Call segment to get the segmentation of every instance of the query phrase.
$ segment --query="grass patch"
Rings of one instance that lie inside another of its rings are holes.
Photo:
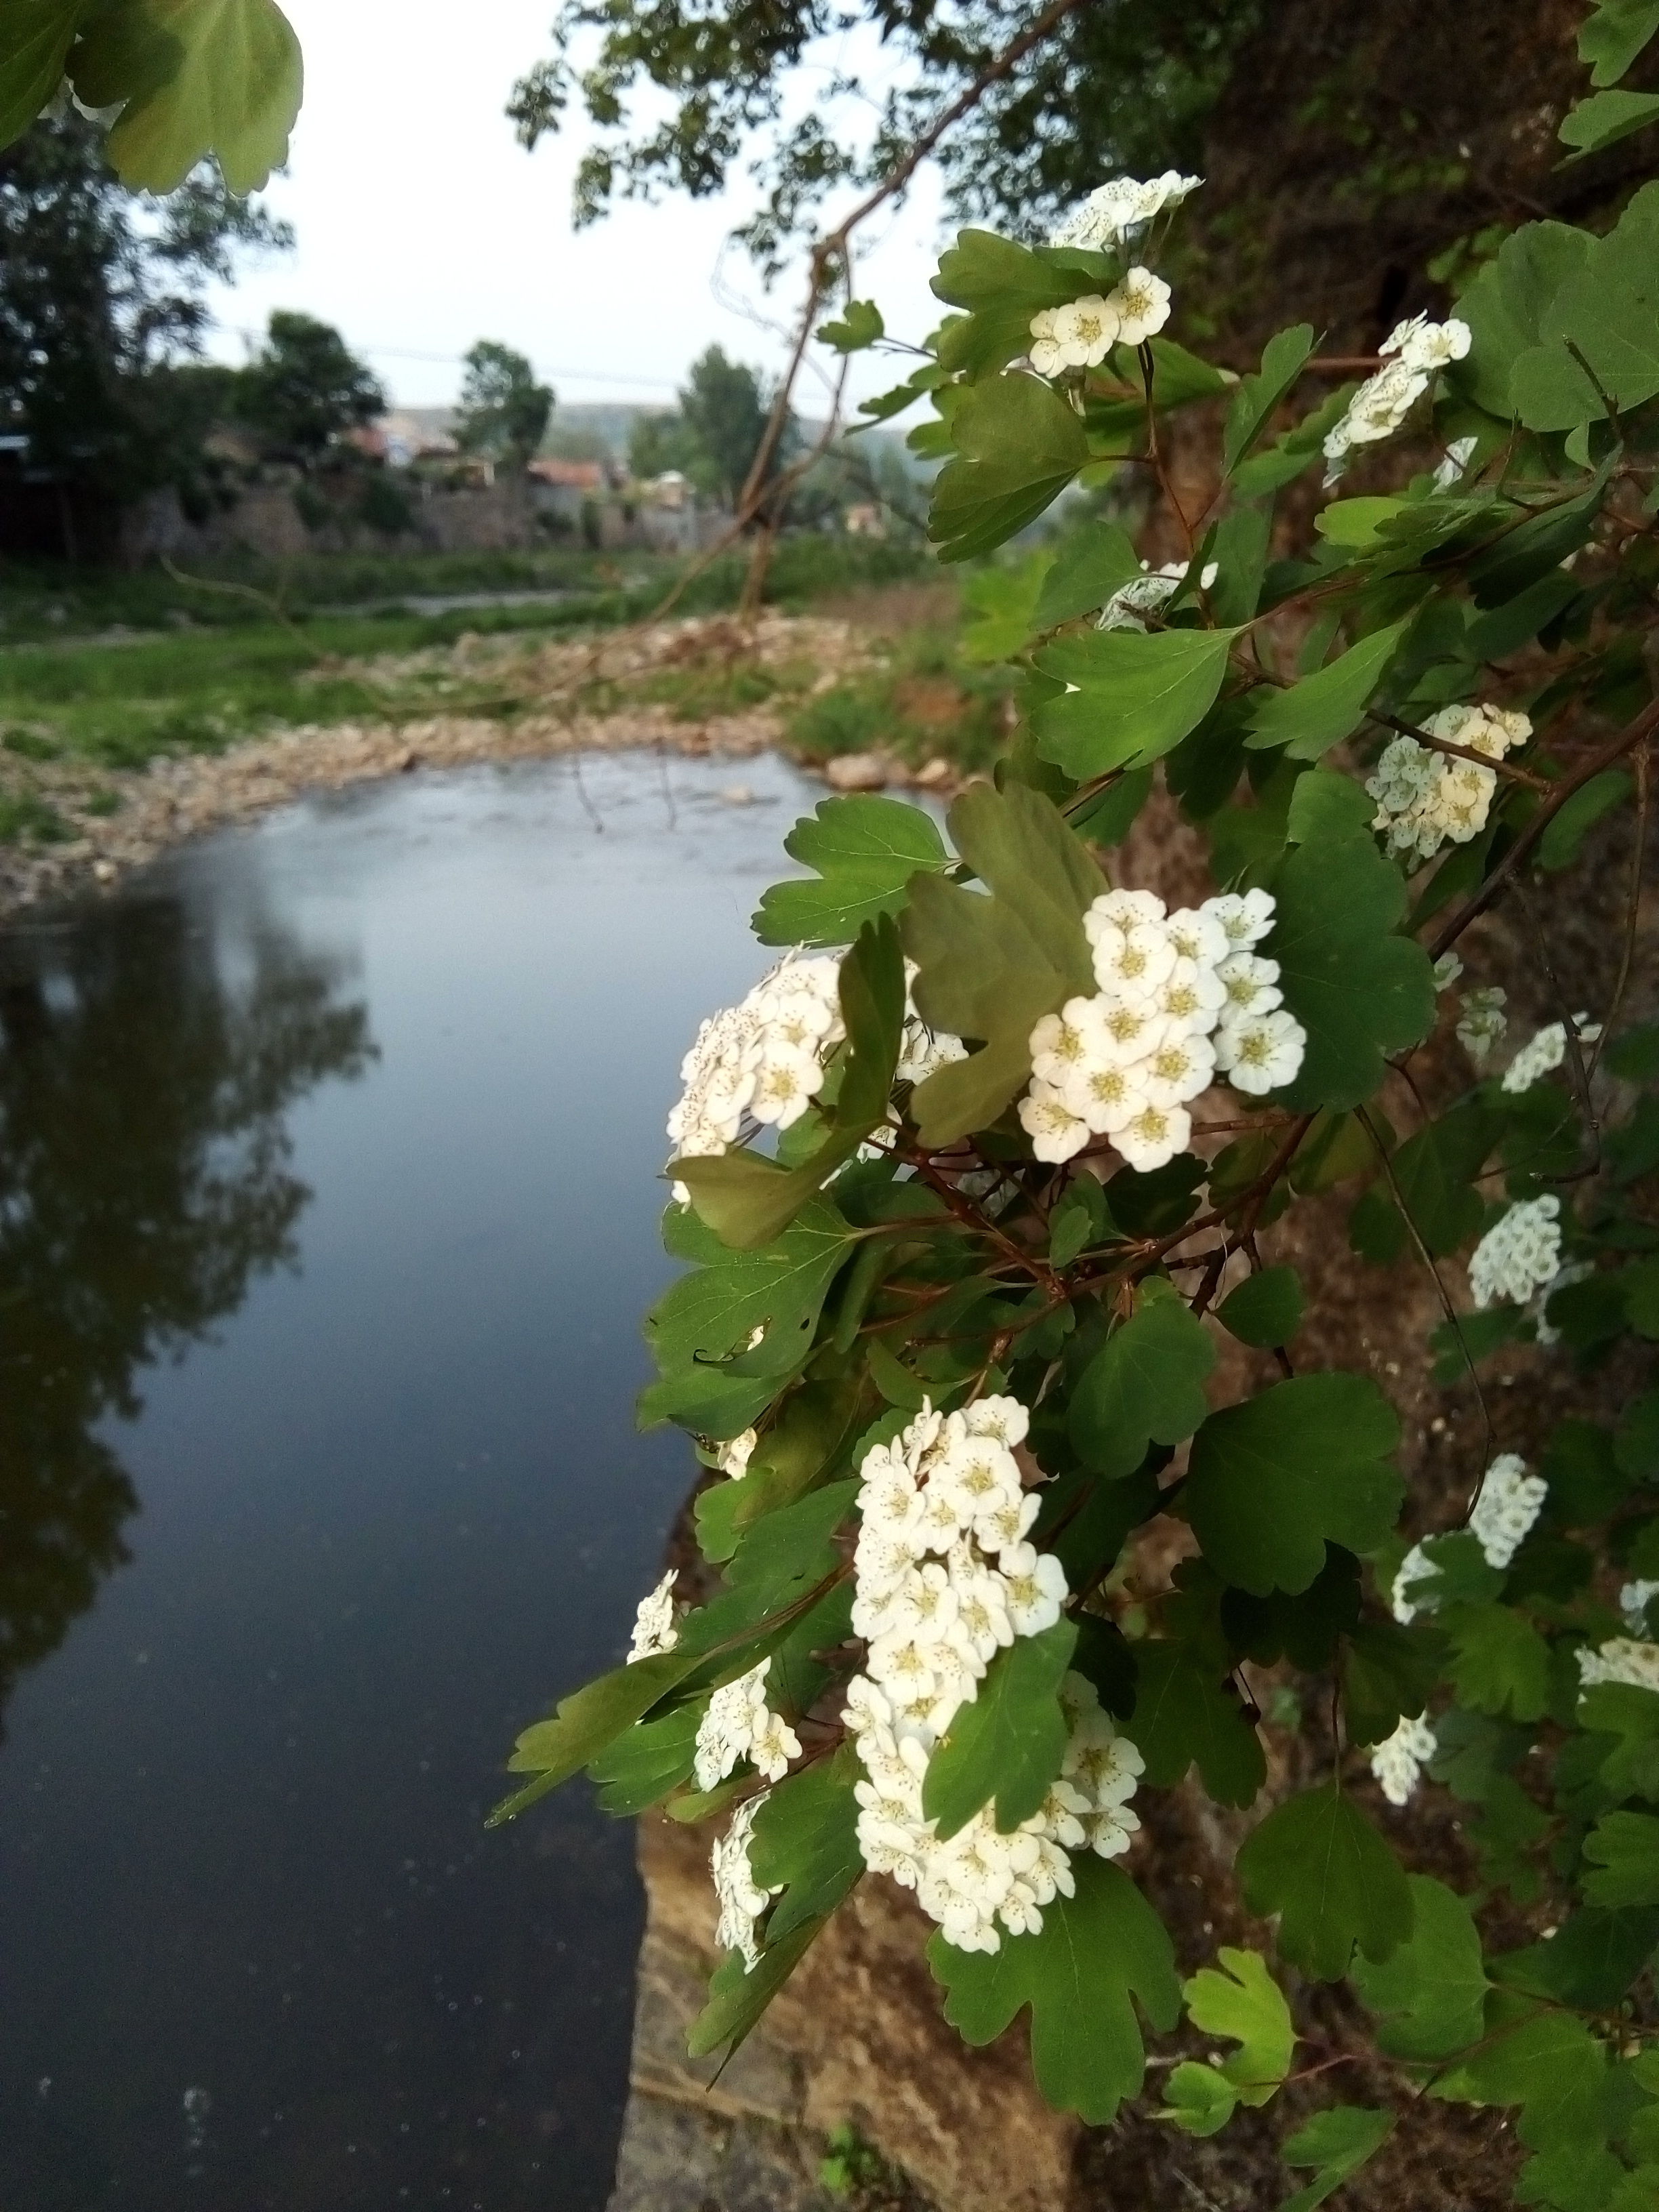
[[[0,794],[0,844],[27,842],[47,844],[68,842],[76,834],[53,805],[33,793]]]
[[[891,754],[915,769],[941,755],[969,772],[988,767],[1006,747],[1015,674],[1011,669],[979,667],[963,659],[955,630],[932,628],[897,637],[885,665],[847,680],[808,699],[785,723],[786,741],[797,754],[814,762],[848,753],[878,751]]]

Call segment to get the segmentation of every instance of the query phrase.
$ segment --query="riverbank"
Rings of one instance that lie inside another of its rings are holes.
[[[85,889],[110,888],[184,838],[246,821],[312,793],[427,769],[631,749],[738,762],[777,746],[841,789],[910,784],[939,790],[981,758],[992,739],[995,699],[967,692],[945,672],[919,669],[916,639],[936,632],[892,604],[843,616],[763,613],[749,623],[719,615],[555,642],[466,634],[450,646],[354,661],[349,677],[372,710],[343,719],[302,720],[261,735],[202,739],[130,766],[108,757],[94,763],[55,743],[44,722],[19,722],[0,739],[0,916]],[[319,671],[319,684],[338,681],[343,668]]]

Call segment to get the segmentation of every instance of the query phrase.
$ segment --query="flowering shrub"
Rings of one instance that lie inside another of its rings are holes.
[[[1599,817],[1631,809],[1638,881],[1657,702],[1640,636],[1651,618],[1659,414],[1659,185],[1644,187],[1605,237],[1535,223],[1512,236],[1441,322],[1402,325],[1366,378],[1300,411],[1314,332],[1284,331],[1239,380],[1172,342],[1158,233],[1196,179],[1105,185],[1046,249],[967,230],[944,256],[935,289],[952,309],[900,401],[931,394],[934,535],[948,559],[1004,544],[1087,467],[1129,454],[1157,477],[1188,538],[1186,557],[1152,574],[1114,524],[1089,523],[1041,574],[1007,568],[994,616],[1023,673],[1024,725],[995,782],[964,790],[946,823],[884,796],[827,799],[787,841],[807,872],[765,895],[756,933],[783,957],[742,1004],[706,1024],[684,1064],[665,1237],[687,1270],[653,1311],[644,1419],[686,1428],[714,1475],[696,1502],[710,1596],[688,1605],[672,1574],[641,1602],[629,1658],[520,1739],[509,1815],[584,1768],[611,1809],[713,1821],[720,1965],[692,2048],[736,2045],[858,1881],[892,1880],[915,1893],[949,2019],[977,2044],[1029,2008],[1035,2075],[1051,2100],[1101,2124],[1143,2089],[1146,2033],[1192,2027],[1236,2049],[1167,2071],[1159,2117],[1199,2135],[1273,2099],[1294,2070],[1297,2020],[1267,1955],[1230,1948],[1182,1984],[1170,1936],[1134,1878],[1147,1805],[1189,1775],[1222,1806],[1253,1807],[1267,1776],[1246,1665],[1318,1677],[1322,1779],[1270,1804],[1237,1851],[1237,1876],[1285,1972],[1351,1986],[1402,2094],[1390,2105],[1333,2104],[1285,2146],[1311,2207],[1380,2149],[1417,2094],[1518,2110],[1524,2203],[1611,2212],[1659,2203],[1659,2021],[1647,1975],[1659,1936],[1659,1390],[1463,1468],[1439,1495],[1407,1508],[1394,1407],[1370,1376],[1301,1367],[1304,1285],[1260,1241],[1288,1207],[1341,1194],[1363,1261],[1415,1254],[1445,1296],[1433,1352],[1449,1382],[1523,1340],[1583,1368],[1659,1334],[1659,1228],[1646,1213],[1659,1161],[1659,1028],[1629,1025],[1630,957],[1603,1006],[1572,1005],[1487,1075],[1506,1038],[1504,992],[1463,968],[1470,922],[1570,860]],[[1121,841],[1158,781],[1207,839],[1216,896],[1175,913],[1123,873]],[[1310,558],[1272,558],[1275,497],[1311,472],[1310,493],[1402,434],[1444,457],[1398,492],[1325,499]],[[1391,1815],[1425,1787],[1453,1792],[1480,1881],[1466,1892],[1401,1863]],[[1183,514],[1160,459],[1167,415],[1213,402],[1215,496]],[[1160,1522],[1174,1579],[1144,1608],[1121,1595],[1127,1550]],[[1217,1346],[1227,1336],[1273,1358],[1278,1379],[1218,1404]]]

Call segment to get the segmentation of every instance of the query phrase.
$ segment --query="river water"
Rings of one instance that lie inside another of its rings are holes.
[[[785,767],[621,757],[468,770],[346,792],[185,849],[98,907],[0,935],[0,2205],[19,2212],[392,2212],[399,2206],[596,2212],[606,2197],[623,2106],[640,1907],[629,1828],[603,1819],[577,1784],[503,1832],[482,1830],[514,1731],[617,1656],[691,1472],[683,1439],[635,1432],[630,1401],[647,1370],[638,1318],[669,1271],[657,1243],[664,1117],[696,1020],[749,985],[763,958],[745,926],[789,822],[819,794]]]

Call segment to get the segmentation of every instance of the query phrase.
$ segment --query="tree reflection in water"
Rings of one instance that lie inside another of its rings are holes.
[[[126,1553],[122,1531],[139,1503],[125,1470],[94,1429],[106,1418],[137,1414],[136,1370],[162,1357],[177,1357],[240,1304],[252,1278],[295,1260],[295,1226],[311,1194],[290,1171],[285,1109],[325,1077],[356,1078],[374,1055],[364,1005],[342,1001],[342,969],[256,913],[220,958],[181,897],[160,895],[100,910],[68,929],[19,932],[0,942],[0,1717],[20,1674],[53,1650]]]

